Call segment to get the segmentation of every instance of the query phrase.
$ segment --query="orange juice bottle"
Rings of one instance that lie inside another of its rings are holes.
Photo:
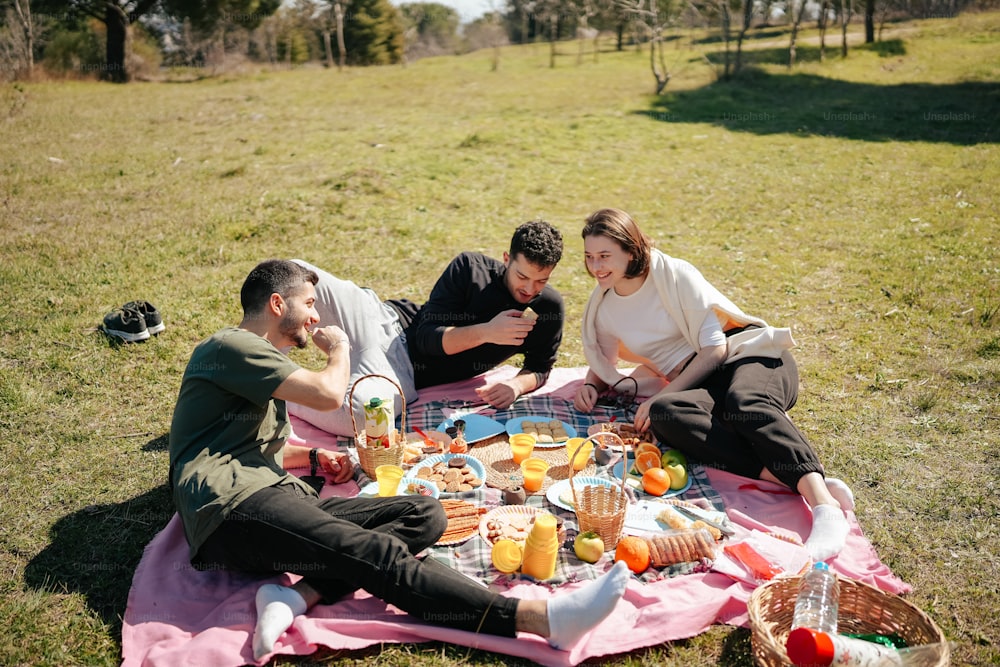
[[[534,524],[525,544],[523,560],[521,567],[521,572],[538,580],[546,580],[554,576],[556,564],[558,559],[558,548],[557,525],[555,516],[549,513],[543,513],[536,516]]]

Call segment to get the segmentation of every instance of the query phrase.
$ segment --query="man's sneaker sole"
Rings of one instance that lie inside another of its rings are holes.
[[[135,333],[124,331],[119,331],[105,327],[105,331],[107,335],[117,337],[129,342],[139,342],[144,341],[150,338],[150,334],[148,330]]]
[[[147,328],[147,332],[151,335],[155,335],[160,333],[165,330],[165,326],[162,322]]]

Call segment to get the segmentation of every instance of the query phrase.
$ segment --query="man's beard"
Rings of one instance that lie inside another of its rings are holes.
[[[309,339],[307,335],[303,333],[301,324],[297,321],[292,312],[283,317],[279,325],[279,332],[285,337],[294,341],[296,347],[303,349],[307,347]]]

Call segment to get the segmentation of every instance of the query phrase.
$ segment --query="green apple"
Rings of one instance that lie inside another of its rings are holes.
[[[686,458],[681,451],[674,449],[667,449],[661,456],[661,466],[666,469],[669,465],[678,464],[682,466],[687,466]]]
[[[673,463],[664,467],[671,480],[670,487],[671,490],[678,490],[684,488],[688,482],[688,474],[685,466],[677,463]]]
[[[588,532],[579,533],[574,540],[574,551],[577,557],[582,561],[589,563],[596,563],[602,556],[605,550],[605,546],[601,537],[595,531],[586,531]]]

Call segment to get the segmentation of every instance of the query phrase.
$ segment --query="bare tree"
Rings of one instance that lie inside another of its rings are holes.
[[[736,74],[742,69],[742,47],[746,34],[751,26],[753,20],[755,4],[753,0],[742,0],[742,16],[743,22],[738,36],[735,69]]]
[[[830,9],[830,4],[829,0],[822,0],[819,13],[817,24],[819,32],[819,54],[821,62],[825,62],[825,47],[826,33],[828,25],[828,16]]]
[[[29,79],[33,76],[34,66],[34,52],[35,38],[34,25],[31,12],[30,0],[13,0],[14,7],[23,35],[23,51],[22,56],[27,76]]]
[[[844,59],[848,54],[848,38],[847,33],[849,24],[853,14],[853,0],[841,0],[841,21],[842,41],[841,54]]]
[[[672,0],[616,0],[616,4],[633,17],[637,25],[643,27],[650,37],[650,68],[656,82],[655,92],[658,96],[668,84],[671,78],[671,74],[665,63],[663,47],[663,33],[666,28],[673,23],[677,9]]]
[[[798,0],[800,4],[797,13],[793,3],[792,7],[793,17],[793,23],[790,40],[789,53],[789,61],[788,68],[794,67],[796,60],[797,40],[799,27],[804,17],[807,2],[804,0]]]

